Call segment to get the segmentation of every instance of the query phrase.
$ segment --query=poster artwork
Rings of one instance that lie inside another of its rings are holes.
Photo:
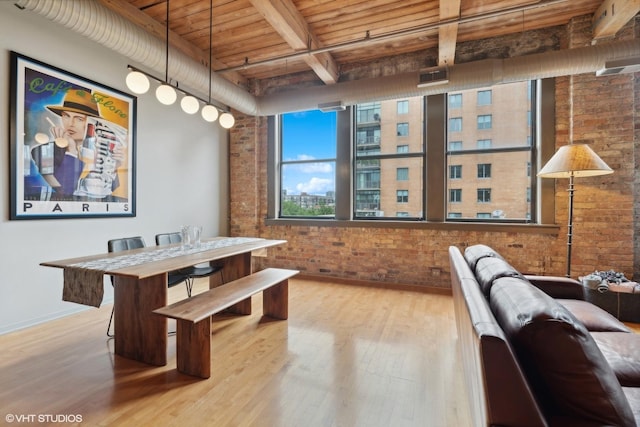
[[[13,67],[12,132],[12,219],[123,216],[135,216],[135,174],[134,167],[136,98],[11,52]]]

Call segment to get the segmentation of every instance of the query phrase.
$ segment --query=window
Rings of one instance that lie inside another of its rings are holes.
[[[450,118],[449,121],[449,132],[458,132],[462,131],[462,118],[460,117],[456,117],[454,118]]]
[[[380,112],[381,110],[380,103],[374,102],[368,103],[360,104],[357,112],[357,121],[361,123],[380,122]]]
[[[356,204],[359,210],[359,217],[375,217],[379,211],[380,201],[380,190],[359,190],[356,194]]]
[[[492,90],[482,90],[477,92],[477,105],[480,106],[484,106],[491,105],[492,103]]]
[[[492,140],[490,139],[481,139],[477,141],[477,148],[480,149],[490,149],[492,144]]]
[[[357,190],[363,190],[380,189],[380,171],[377,169],[365,169],[357,175],[357,179],[356,186]]]
[[[492,127],[492,115],[478,115],[477,120],[477,129],[491,129]]]
[[[335,179],[336,157],[336,113],[323,113],[319,111],[286,114],[282,116],[281,171],[281,186],[280,190],[281,198],[280,216],[333,216],[335,212]]]
[[[462,94],[450,94],[448,98],[449,98],[449,108],[461,108],[462,106]]]
[[[405,167],[401,167],[403,168],[397,168],[396,173],[396,179],[399,181],[405,181],[409,180],[409,169]]]
[[[397,114],[407,114],[409,111],[409,104],[408,100],[397,101]]]
[[[450,165],[449,168],[449,178],[452,179],[461,179],[462,177],[462,165]]]
[[[480,178],[490,178],[491,176],[491,164],[484,163],[482,164],[478,164],[477,167],[477,177]]]
[[[491,213],[487,213],[481,212],[483,213],[478,213],[476,214],[476,218],[481,219],[490,219],[492,218],[492,214]]]
[[[477,191],[477,199],[478,203],[490,203],[491,201],[491,189],[489,188],[479,188]]]
[[[356,139],[358,146],[374,146],[379,145],[380,141],[380,128],[376,129],[364,129],[357,132]]]
[[[549,78],[541,83],[520,82],[484,88],[501,101],[478,107],[475,101],[478,90],[359,104],[335,113],[299,112],[269,118],[269,152],[274,160],[267,168],[270,188],[267,209],[267,221],[278,218],[317,218],[340,221],[385,219],[399,221],[413,220],[435,222],[489,222],[539,222],[537,215],[544,215],[545,222],[552,222],[547,217],[552,210],[535,208],[541,199],[554,201],[554,194],[546,186],[538,188],[536,152],[553,150],[553,139],[545,139],[543,148],[535,131],[553,125],[554,115],[539,109],[541,99],[553,106],[554,80]],[[399,122],[393,112],[404,109],[405,100],[411,113],[402,120],[413,129],[401,138],[397,137]],[[481,123],[490,123],[490,127],[480,130],[472,126],[462,127],[463,119],[472,122],[479,119]],[[466,97],[473,100],[462,108],[451,111],[448,106]],[[444,154],[444,165],[428,165],[432,159],[441,160]],[[478,218],[487,213],[491,212],[491,218]],[[335,182],[352,184],[337,186]],[[457,99],[450,99],[454,95],[462,95]]]
[[[360,105],[354,107],[355,112],[355,133],[373,132],[380,137],[366,149],[359,147],[355,150],[355,171],[354,206],[352,214],[355,218],[392,218],[397,217],[396,203],[403,203],[402,212],[407,212],[407,218],[423,218],[423,197],[409,198],[409,193],[422,194],[424,190],[424,148],[421,132],[412,132],[416,135],[409,135],[409,125],[421,130],[423,126],[421,117],[411,122],[396,123],[391,119],[378,122],[360,122],[358,112]],[[406,99],[408,107],[416,113],[423,104],[422,97]],[[399,101],[387,101],[386,108],[399,108]],[[394,127],[396,135],[403,136],[403,144],[398,144],[393,135]],[[398,190],[392,183],[402,181],[402,189]],[[347,113],[344,120],[348,120]]]
[[[458,151],[462,150],[462,141],[451,141],[450,143],[449,141],[448,147],[449,151]]]
[[[526,201],[523,195],[536,183],[535,170],[531,170],[533,155],[536,144],[534,126],[529,126],[529,118],[535,123],[537,110],[536,97],[528,92],[536,89],[539,85],[526,82],[517,82],[469,92],[473,95],[477,93],[478,103],[491,101],[488,105],[476,106],[465,106],[464,117],[476,118],[478,123],[477,129],[466,129],[464,135],[465,141],[476,140],[475,150],[453,150],[450,144],[447,154],[447,165],[458,165],[477,172],[458,178],[454,177],[449,169],[447,188],[467,188],[478,193],[476,198],[469,197],[463,202],[458,202],[447,207],[447,212],[451,211],[462,214],[461,220],[478,220],[477,212],[502,212],[501,216],[491,216],[492,221],[524,221],[534,210],[533,205],[537,200]],[[448,133],[449,144],[456,143],[461,139],[457,133]],[[488,179],[501,184],[492,191],[487,184],[480,184]],[[505,102],[493,103],[493,95]],[[514,167],[506,168],[491,165],[514,165]],[[489,206],[477,209],[478,203]],[[452,112],[451,116],[459,117],[459,112]]]

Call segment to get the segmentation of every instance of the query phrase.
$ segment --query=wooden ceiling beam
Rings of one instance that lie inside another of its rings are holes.
[[[97,0],[104,6],[113,11],[151,35],[162,40],[166,38],[166,27],[149,16],[131,4],[123,0]],[[209,59],[209,51],[203,51],[170,30],[169,35],[170,45],[181,51],[194,60],[208,67]],[[247,84],[247,79],[237,72],[229,72],[221,76],[235,84]],[[227,65],[213,58],[212,61],[212,68],[217,69],[227,68]]]
[[[250,0],[252,5],[295,51],[299,51],[316,49],[321,47],[316,37],[311,31],[306,21],[290,0]],[[311,54],[304,58],[305,61],[325,84],[332,84],[338,82],[338,66],[330,53],[324,52],[325,53]]]
[[[455,56],[455,50],[457,41],[458,23],[451,23],[449,24],[444,24],[439,27],[439,44],[438,65],[443,66],[447,65],[450,66],[454,64]],[[439,10],[440,12],[440,22],[445,22],[460,18],[460,0],[440,0]]]
[[[595,39],[613,36],[637,14],[640,10],[640,0],[604,0],[602,4],[595,12],[592,20],[593,34],[593,38]]]

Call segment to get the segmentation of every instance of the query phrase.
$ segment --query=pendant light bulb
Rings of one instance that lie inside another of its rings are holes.
[[[170,105],[174,103],[177,99],[177,95],[175,89],[171,86],[167,84],[163,84],[156,89],[156,97],[160,103],[166,105]]]
[[[235,121],[234,117],[229,113],[225,112],[226,113],[221,114],[219,120],[221,126],[226,129],[230,129],[234,125]]]
[[[126,78],[126,84],[129,89],[136,94],[143,94],[147,92],[150,88],[150,84],[149,80],[146,75],[139,71],[130,71]]]
[[[194,114],[198,112],[199,108],[199,102],[194,96],[188,95],[184,97],[183,97],[181,101],[181,107],[184,112],[188,114]]]
[[[208,122],[214,122],[218,117],[219,113],[217,108],[209,104],[204,106],[201,112],[201,114],[204,120]]]

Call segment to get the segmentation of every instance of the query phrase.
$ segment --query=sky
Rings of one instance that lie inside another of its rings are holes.
[[[292,113],[283,115],[282,138],[282,157],[284,161],[293,160],[336,159],[336,112],[324,113],[318,110]],[[283,166],[282,181],[282,188],[287,190],[287,194],[298,194],[303,193],[325,195],[327,191],[335,191],[335,162],[322,162],[320,163],[307,163],[288,165]]]

